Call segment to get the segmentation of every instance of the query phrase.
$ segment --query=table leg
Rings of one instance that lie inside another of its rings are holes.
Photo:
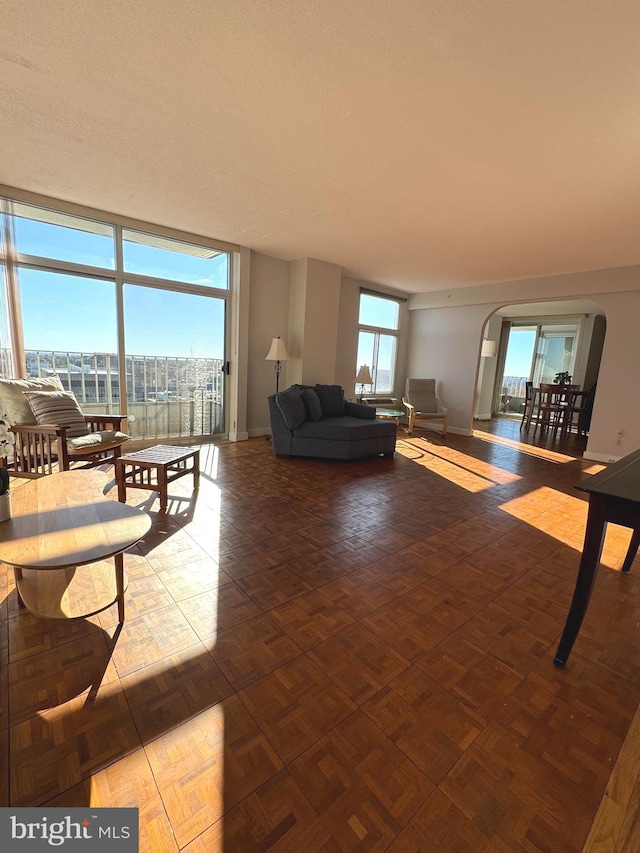
[[[14,566],[13,569],[14,573],[14,577],[16,584],[16,593],[19,607],[24,609],[25,604],[20,593],[18,585],[18,581],[23,577],[22,569]]]
[[[630,572],[631,567],[640,546],[640,528],[636,528],[633,532],[625,559],[621,570],[625,573]]]
[[[160,510],[165,512],[167,508],[168,496],[167,466],[160,464],[157,469],[157,473],[158,487],[160,499]]]
[[[118,610],[118,617],[119,623],[123,623],[125,618],[124,599],[124,557],[123,552],[114,556],[116,579]]]
[[[194,491],[199,489],[200,472],[199,462],[200,452],[198,449],[194,454],[193,462],[194,468],[193,475],[194,479],[193,483],[194,487]]]
[[[115,471],[118,493],[118,500],[121,502],[126,503],[126,487],[125,478],[126,480],[125,464],[119,457],[115,461]]]
[[[591,494],[583,550],[574,592],[567,619],[554,660],[556,666],[563,667],[569,656],[587,610],[597,573],[606,531],[606,513],[607,497],[602,495]]]

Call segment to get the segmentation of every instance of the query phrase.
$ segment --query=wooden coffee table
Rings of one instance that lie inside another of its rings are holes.
[[[56,473],[30,481],[12,491],[12,518],[0,524],[0,561],[13,566],[19,602],[37,616],[48,618],[79,618],[95,614],[117,601],[119,622],[124,622],[124,593],[126,586],[123,552],[141,539],[150,528],[150,518],[139,509],[122,504],[105,494],[105,488],[111,481],[107,474],[96,470],[75,470]],[[115,564],[100,562],[112,557]]]
[[[193,474],[195,491],[199,488],[199,450],[191,447],[184,447],[157,445],[135,453],[131,453],[118,457],[115,461],[115,469],[118,488],[118,499],[126,503],[126,488],[133,488],[158,491],[160,498],[160,510],[166,511],[168,498],[167,491],[168,484],[188,474]]]

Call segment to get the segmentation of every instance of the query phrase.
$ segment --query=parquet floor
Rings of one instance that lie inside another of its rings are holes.
[[[255,851],[379,851],[433,853],[581,851],[640,699],[640,572],[619,573],[630,532],[611,526],[589,612],[565,671],[551,664],[572,593],[588,505],[573,484],[601,467],[582,460],[579,442],[522,444],[516,424],[479,424],[475,437],[402,438],[393,461],[381,458],[351,463],[276,459],[264,439],[201,449],[201,490],[195,498],[188,476],[172,485],[167,515],[160,514],[155,493],[129,492],[128,502],[148,509],[153,529],[124,559],[130,578],[125,626],[118,632],[115,607],[88,620],[48,623],[18,609],[12,575],[3,571],[0,583],[0,806],[136,806],[140,809],[141,850],[157,853],[251,853]]]

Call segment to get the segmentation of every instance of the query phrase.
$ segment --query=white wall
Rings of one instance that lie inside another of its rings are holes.
[[[335,377],[341,280],[341,268],[335,265],[309,258],[307,262],[306,296],[304,322],[304,337],[302,351],[302,380],[303,384],[332,383]]]
[[[449,408],[450,430],[470,435],[474,411],[478,360],[483,328],[488,314],[486,306],[465,306],[456,308],[436,308],[428,310],[410,311],[409,332],[409,350],[407,364],[407,376],[421,378],[436,378],[436,394],[443,404]]]
[[[288,317],[288,334],[289,352],[291,356],[291,360],[288,365],[287,384],[282,386],[286,388],[289,384],[302,383],[303,377],[303,355],[306,300],[307,258],[292,261],[289,265],[289,294]]]
[[[290,264],[289,311],[289,332],[292,358],[289,375],[291,382],[310,384],[332,382],[335,374],[341,276],[340,267],[311,258],[295,260]]]
[[[347,397],[356,397],[355,379],[357,368],[356,362],[357,358],[358,336],[360,282],[343,276],[341,286],[339,307],[337,352],[336,357],[335,383],[342,386]]]
[[[475,417],[488,419],[491,417],[494,394],[495,375],[498,361],[497,356],[481,358],[478,370],[478,377],[477,394],[475,410]],[[499,345],[502,323],[502,317],[495,313],[489,320],[483,333],[483,337]]]
[[[638,332],[638,320],[640,316],[640,292],[607,293],[599,297],[606,316],[606,331],[588,445],[589,458],[604,461],[620,457],[640,448],[640,395],[638,391],[638,368],[640,364],[640,336]],[[620,429],[624,429],[624,435],[618,444],[616,433]]]
[[[471,430],[479,343],[486,318],[495,310],[506,305],[550,299],[593,298],[603,307],[606,317],[606,334],[586,457],[600,461],[618,458],[640,447],[640,398],[637,392],[637,369],[640,362],[640,336],[637,332],[637,319],[640,315],[640,266],[497,284],[417,295],[410,300],[411,313],[408,370],[409,375],[436,377],[439,381],[438,392],[450,409],[452,431],[467,433]],[[618,445],[616,434],[619,429],[624,429],[624,436]]]
[[[275,377],[274,362],[265,360],[273,337],[282,336],[290,348],[288,336],[289,284],[290,263],[252,251],[251,256],[251,280],[249,314],[247,395],[247,430],[250,436],[269,433],[269,423],[267,397],[275,392]],[[289,362],[282,364],[280,387],[285,389],[290,383],[287,377]]]

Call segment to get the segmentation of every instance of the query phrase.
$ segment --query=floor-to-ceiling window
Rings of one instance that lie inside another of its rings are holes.
[[[135,415],[132,432],[149,437],[192,435],[197,436],[222,432],[224,427],[222,406],[224,390],[223,374],[225,304],[223,300],[170,290],[125,284],[124,305],[128,413]]]
[[[230,292],[230,253],[211,245],[122,226],[116,222],[102,221],[14,200],[3,205],[4,273],[2,328],[8,329],[6,295],[12,287],[14,312],[19,312],[20,347],[13,340],[13,354],[9,353],[8,333],[2,334],[0,368],[5,373],[17,374],[14,353],[18,350],[27,376],[58,375],[66,389],[73,392],[85,411],[128,411],[131,436],[142,438],[201,436],[224,432],[224,378],[227,305]]]
[[[401,300],[391,297],[361,291],[359,310],[359,329],[357,363],[358,367],[365,365],[370,369],[372,384],[362,388],[364,393],[383,395],[390,395],[394,392],[398,347]]]

